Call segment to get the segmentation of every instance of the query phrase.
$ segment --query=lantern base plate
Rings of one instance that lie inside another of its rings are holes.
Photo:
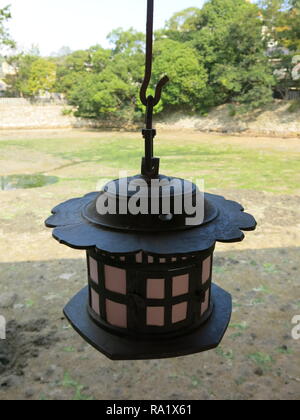
[[[232,310],[232,300],[230,294],[213,283],[212,288],[212,298],[214,305],[214,309],[210,318],[198,329],[174,338],[169,338],[158,340],[144,339],[134,338],[126,336],[115,335],[107,330],[101,328],[93,322],[87,311],[86,307],[88,300],[88,287],[86,287],[76,294],[66,306],[64,310],[64,314],[72,326],[82,337],[86,341],[96,349],[112,360],[133,360],[158,359],[176,357],[207,351],[217,347],[220,343],[228,327],[230,321]]]

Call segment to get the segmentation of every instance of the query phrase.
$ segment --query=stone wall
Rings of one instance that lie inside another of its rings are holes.
[[[100,121],[78,118],[71,115],[63,115],[63,111],[71,108],[63,104],[39,103],[33,104],[29,101],[23,98],[0,98],[0,130],[9,129],[43,129],[60,128],[64,129],[69,128],[80,128],[103,129],[125,129],[129,130],[133,128],[132,124],[125,125],[119,121],[113,120],[106,120]]]
[[[21,98],[0,98],[0,129],[49,128],[65,128],[72,127],[76,122],[76,118],[69,116],[63,116],[62,112],[65,107],[64,105],[56,105],[48,104],[42,105],[36,104],[32,104],[26,100]]]
[[[174,114],[159,121],[156,126],[157,129],[174,130],[189,130],[205,132],[212,132],[244,134],[289,137],[300,136],[300,108],[294,112],[289,111],[292,102],[284,101],[274,101],[274,103],[261,110],[256,110],[250,113],[244,114],[237,114],[234,116],[230,115],[230,110],[227,105],[220,106],[211,111],[207,116],[185,116],[181,114]]]
[[[259,110],[246,114],[231,116],[227,105],[221,106],[213,110],[206,116],[185,116],[179,113],[171,115],[156,121],[156,128],[166,130],[189,130],[206,132],[216,132],[276,136],[300,136],[300,109],[295,112],[288,112],[291,102],[281,101],[275,101],[274,103],[263,110]],[[32,104],[27,100],[19,98],[0,98],[0,129],[30,129],[65,128],[115,129],[131,130],[141,128],[130,124],[127,125],[114,120],[99,121],[76,118],[72,116],[64,116],[62,112],[66,109],[66,105],[43,104]]]

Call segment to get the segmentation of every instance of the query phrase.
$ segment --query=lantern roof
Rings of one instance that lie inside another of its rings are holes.
[[[54,229],[53,236],[60,242],[76,249],[85,249],[94,247],[99,250],[111,253],[133,253],[141,251],[156,254],[183,254],[202,251],[212,246],[217,242],[238,242],[244,240],[244,231],[256,230],[256,222],[253,216],[245,212],[241,205],[233,201],[227,200],[223,196],[205,193],[206,200],[213,204],[218,213],[212,221],[189,229],[164,232],[151,232],[125,231],[104,227],[90,221],[86,217],[84,210],[96,200],[100,193],[94,192],[80,198],[72,199],[53,208],[53,214],[46,222],[46,226]]]

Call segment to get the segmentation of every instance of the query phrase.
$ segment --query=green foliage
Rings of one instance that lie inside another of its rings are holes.
[[[67,93],[75,84],[76,86],[77,78],[81,75],[86,73],[91,64],[90,61],[90,51],[79,50],[74,52],[69,55],[62,58],[63,59],[56,60],[57,64],[57,69],[56,90],[63,93]]]
[[[272,101],[274,88],[283,99],[291,87],[299,86],[300,82],[291,76],[295,65],[293,58],[296,51],[300,49],[300,0],[258,0],[255,4],[246,0],[208,0],[201,9],[193,7],[184,10],[173,15],[163,28],[155,33],[153,75],[148,94],[153,93],[157,82],[162,76],[168,74],[170,81],[163,90],[162,101],[154,110],[158,114],[168,111],[181,110],[205,114],[212,107],[227,103],[230,115],[262,107]],[[133,120],[141,119],[145,109],[139,100],[139,88],[143,80],[145,56],[145,35],[132,29],[126,31],[118,27],[107,36],[112,48],[105,49],[98,45],[85,50],[71,52],[68,48],[64,48],[50,60],[40,58],[36,52],[19,55],[11,59],[17,72],[7,77],[11,95],[36,96],[39,91],[57,91],[65,94],[68,101],[75,109],[75,114],[83,118]],[[9,8],[0,10],[0,40],[4,21],[10,17]],[[271,40],[276,47],[270,57],[270,44]],[[281,47],[289,48],[290,54],[284,53]]]
[[[288,48],[291,56],[293,56],[297,51],[300,52],[300,0],[261,0],[260,4],[262,12],[264,26],[266,27],[265,36],[269,41],[273,41],[274,45],[276,45],[275,52],[276,58],[283,60],[287,59],[282,51],[282,47]],[[285,66],[288,63],[284,62]]]
[[[20,55],[13,57],[8,60],[15,70],[15,74],[11,74],[6,76],[5,80],[9,87],[8,93],[12,96],[17,96],[32,97],[36,96],[40,93],[50,92],[54,91],[56,80],[56,64],[49,60],[28,54],[20,54]]]
[[[293,73],[296,64],[300,62],[300,58],[295,61],[295,55],[300,53],[300,0],[261,0],[260,4],[262,9],[262,13],[264,21],[264,25],[267,29],[265,32],[266,39],[274,45],[272,54],[270,57],[274,74],[276,78],[276,86],[275,90],[278,96],[285,99],[288,93],[291,88],[300,87],[300,78],[297,78]]]
[[[265,53],[266,46],[262,36],[262,26],[257,6],[249,3],[244,0],[211,0],[205,4],[202,10],[198,13],[193,22],[194,27],[190,32],[188,42],[197,49],[208,74],[208,84],[204,103],[209,107],[228,102],[241,103],[246,110],[264,105],[272,100],[272,88],[274,81],[269,63]]]
[[[119,29],[109,34],[109,41],[114,44],[112,49],[104,49],[100,46],[95,46],[86,51],[76,51],[64,59],[58,67],[56,89],[66,94],[70,104],[77,108],[75,115],[86,118],[115,118],[132,120],[138,108],[136,106],[136,95],[137,89],[142,80],[144,61],[144,54],[142,46],[144,45],[144,35],[133,30],[125,31]]]
[[[124,53],[132,55],[132,54],[141,53],[144,51],[145,39],[145,35],[142,33],[136,31],[132,28],[125,32],[122,28],[119,28],[114,30],[109,34],[107,38],[113,46],[113,52],[115,55],[120,53]]]
[[[148,93],[153,93],[157,81],[166,73],[170,78],[170,83],[165,87],[160,105],[155,109],[156,113],[173,110],[179,110],[205,112],[211,107],[226,103],[240,104],[239,110],[246,110],[263,106],[272,100],[272,87],[275,82],[270,65],[265,53],[266,43],[262,35],[262,24],[257,6],[250,4],[245,0],[209,0],[202,9],[190,8],[175,14],[166,24],[165,29],[157,32],[154,50],[153,77]],[[127,31],[115,29],[108,37],[113,49],[107,50],[97,46],[85,51],[77,51],[67,57],[62,65],[58,66],[57,88],[66,94],[71,105],[77,107],[76,115],[91,118],[140,118],[144,110],[139,98],[138,89],[143,79],[144,63],[144,35],[131,29]]]
[[[291,104],[288,109],[288,112],[292,113],[299,112],[300,110],[300,100],[295,100],[291,102]]]
[[[256,352],[248,355],[248,358],[257,364],[262,367],[267,368],[273,363],[274,363],[274,360],[271,355],[260,352]]]
[[[167,24],[163,31],[158,32],[154,48],[153,80],[148,93],[153,92],[156,82],[167,73],[171,82],[165,87],[160,106],[156,108],[157,114],[166,110],[184,109],[190,111],[204,112],[211,107],[227,102],[231,102],[241,104],[240,110],[260,107],[272,100],[272,89],[274,78],[265,53],[265,43],[262,36],[262,24],[259,18],[258,8],[244,0],[211,0],[202,9],[190,8],[174,15]],[[118,28],[107,37],[113,45],[111,52],[99,49],[86,55],[79,66],[70,65],[70,59],[75,59],[74,55],[69,57],[68,69],[62,79],[64,87],[71,104],[77,107],[77,115],[93,118],[117,117],[130,115],[134,118],[144,111],[138,97],[138,88],[142,80],[144,61],[144,35],[131,30],[125,32]]]
[[[162,39],[157,42],[155,46],[154,63],[153,80],[158,81],[163,75],[168,74],[170,81],[165,88],[163,94],[163,104],[167,103],[171,107],[197,109],[201,107],[199,105],[204,94],[208,78],[207,73],[201,60],[195,49],[177,41],[169,39]]]
[[[72,108],[64,108],[62,111],[62,115],[65,116],[69,116],[73,114],[73,112]]]
[[[276,78],[276,90],[282,99],[284,99],[291,87],[296,86],[300,82],[295,81],[293,77],[293,70],[295,66],[293,62],[293,55],[283,55],[279,50],[277,54],[275,49],[275,54],[271,57],[274,59],[273,64],[273,68],[274,74]]]
[[[265,27],[268,29],[265,35],[269,40],[278,40],[278,33],[277,29],[279,22],[280,24],[283,13],[284,0],[260,0],[258,3],[260,7]]]
[[[117,117],[122,117],[122,112],[126,106],[130,104],[130,92],[133,98],[135,92],[131,92],[131,87],[124,81],[116,75],[111,70],[107,69],[99,74],[92,73],[80,76],[75,84],[68,94],[68,97],[71,104],[77,107],[77,111],[75,115],[90,118],[96,118],[100,117],[105,118],[114,116]]]
[[[184,42],[189,40],[191,31],[194,31],[196,26],[195,22],[201,12],[201,9],[192,7],[183,10],[183,11],[174,14],[166,23],[164,29],[156,32],[157,39],[163,37],[167,37],[174,40],[178,40],[180,42]]]
[[[12,18],[11,17],[10,6],[7,6],[3,8],[0,8],[0,47],[2,46],[6,46],[13,47],[16,45],[15,44],[10,37],[7,29],[5,25],[7,21]]]
[[[279,42],[294,52],[300,52],[300,0],[288,0],[288,7],[281,14],[280,19],[278,19],[275,26],[277,31],[278,35]]]
[[[198,8],[192,7],[184,10],[180,12],[175,13],[171,18],[170,20],[166,22],[166,29],[170,31],[177,32],[187,32],[193,29],[194,25],[194,20],[198,13],[200,13],[200,9]]]
[[[89,401],[95,399],[91,396],[90,396],[83,394],[83,390],[85,389],[85,386],[79,383],[72,378],[68,372],[65,372],[63,380],[61,385],[64,387],[73,389],[74,394],[72,400],[79,401]]]
[[[39,58],[33,62],[30,69],[27,87],[27,94],[32,97],[37,95],[39,92],[43,93],[52,91],[55,85],[56,79],[56,65],[52,62],[43,58]]]
[[[8,63],[15,69],[15,74],[10,74],[6,76],[5,81],[9,87],[8,91],[7,93],[11,96],[22,96],[27,90],[27,86],[31,67],[33,63],[37,58],[28,54],[19,54],[8,59]]]

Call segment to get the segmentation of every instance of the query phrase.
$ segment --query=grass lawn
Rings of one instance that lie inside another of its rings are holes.
[[[238,145],[228,137],[228,142],[224,141],[224,136],[214,136],[202,134],[191,136],[187,136],[186,141],[183,133],[169,135],[165,133],[160,135],[155,144],[155,154],[161,157],[161,173],[178,176],[204,178],[207,191],[214,188],[225,189],[247,189],[285,194],[294,194],[300,192],[300,166],[299,153],[294,151],[293,146],[282,150],[269,148],[261,148],[256,139],[257,147],[249,147],[247,141],[245,147],[240,141]],[[16,165],[29,155],[34,159],[35,153],[40,163],[39,172],[60,176],[60,182],[70,182],[75,181],[85,187],[93,189],[100,177],[117,177],[119,169],[126,170],[131,174],[138,173],[140,166],[140,160],[143,153],[143,142],[138,134],[114,133],[96,133],[82,132],[82,137],[77,134],[64,136],[63,131],[61,136],[36,138],[36,136],[17,139],[5,139],[0,141],[0,164],[13,154]],[[43,164],[43,156],[48,159],[56,160],[60,163],[47,169]],[[67,176],[62,167],[69,168]],[[291,140],[281,139],[285,143]]]

